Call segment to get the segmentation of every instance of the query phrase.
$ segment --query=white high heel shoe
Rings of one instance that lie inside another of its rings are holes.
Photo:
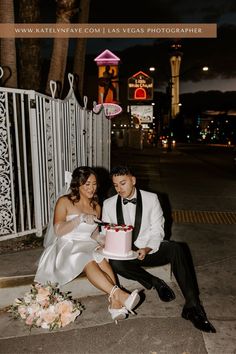
[[[138,293],[138,291],[137,289],[133,291],[125,301],[124,304],[124,308],[126,308],[130,313],[135,314],[132,310],[138,304],[140,300],[140,297]],[[110,302],[111,298],[116,290],[120,289],[119,288],[116,284],[112,289],[109,296],[109,300]]]
[[[128,312],[126,308],[124,307],[117,309],[113,308],[112,309],[109,305],[108,310],[112,318],[112,320],[114,320],[117,325],[118,321],[118,320],[122,320],[125,319],[128,314]]]
[[[139,303],[140,299],[140,297],[138,293],[138,290],[137,289],[133,291],[129,296],[124,303],[125,308],[130,312],[133,314],[136,314],[132,311],[135,306]]]
[[[125,307],[119,308],[111,308],[109,305],[108,309],[109,313],[110,313],[112,318],[115,322],[117,325],[117,321],[120,320],[125,319],[128,314],[128,312],[126,308]],[[108,298],[109,302],[111,302],[111,299],[115,291],[119,289],[119,288],[116,284],[112,289]]]

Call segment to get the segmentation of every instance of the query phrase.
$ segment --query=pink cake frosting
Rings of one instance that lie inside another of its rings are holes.
[[[126,257],[130,255],[132,255],[132,234],[133,226],[121,225],[110,224],[110,225],[105,226],[106,235],[105,244],[104,251],[103,249],[104,254],[107,254],[120,257]]]

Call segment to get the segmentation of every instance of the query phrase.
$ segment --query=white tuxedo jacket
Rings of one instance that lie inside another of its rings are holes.
[[[159,248],[160,244],[164,238],[164,221],[163,212],[160,203],[156,194],[146,191],[140,190],[139,198],[137,198],[136,212],[135,219],[135,229],[137,234],[135,237],[134,245],[138,248],[143,248],[148,247],[152,249],[151,253],[156,252]],[[102,218],[104,222],[119,224],[118,220],[121,218],[118,216],[119,212],[122,214],[122,210],[123,204],[119,196],[116,195],[112,197],[105,200],[103,205]],[[137,192],[138,195],[138,189]]]

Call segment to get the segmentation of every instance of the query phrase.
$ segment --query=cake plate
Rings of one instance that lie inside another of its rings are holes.
[[[104,249],[100,247],[96,249],[95,252],[99,253],[99,254],[104,256],[105,257],[109,259],[118,260],[130,260],[138,258],[138,253],[134,251],[132,251],[132,254],[125,257],[123,257],[117,256],[112,254],[104,253]]]

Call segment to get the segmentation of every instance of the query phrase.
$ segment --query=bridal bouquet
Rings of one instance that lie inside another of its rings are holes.
[[[13,304],[8,311],[12,314],[14,318],[18,318],[24,321],[29,328],[38,327],[51,330],[58,328],[64,327],[75,320],[81,313],[84,308],[78,300],[73,300],[69,292],[61,292],[59,289],[58,284],[53,284],[49,282],[46,285],[36,284],[31,285],[30,291],[25,294],[24,297],[20,299],[16,298]]]

